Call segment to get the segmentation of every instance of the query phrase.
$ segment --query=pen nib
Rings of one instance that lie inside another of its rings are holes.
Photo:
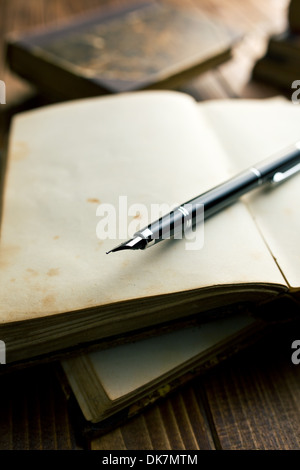
[[[126,242],[119,245],[106,253],[107,254],[123,250],[132,250],[143,249],[147,246],[147,241],[143,238],[138,236]]]

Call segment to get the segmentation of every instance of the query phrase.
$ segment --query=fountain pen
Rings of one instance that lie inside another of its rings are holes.
[[[279,184],[300,171],[300,141],[299,141],[271,157],[242,172],[221,184],[194,198],[177,207],[173,211],[148,225],[134,234],[133,238],[119,245],[106,253],[109,253],[124,250],[143,250],[156,244],[161,241],[175,236],[183,232],[189,227],[195,227],[200,207],[203,212],[202,220],[205,220],[235,202],[243,195],[265,183]]]

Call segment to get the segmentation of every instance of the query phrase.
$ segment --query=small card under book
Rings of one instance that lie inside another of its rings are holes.
[[[123,9],[95,12],[86,16],[80,16],[69,23],[38,30],[22,36],[10,36],[7,41],[7,61],[12,71],[26,79],[43,91],[56,98],[76,98],[111,93],[153,88],[173,88],[205,71],[222,63],[231,57],[231,48],[238,37],[225,26],[208,17],[195,8],[176,8],[167,4],[152,3],[134,5]]]

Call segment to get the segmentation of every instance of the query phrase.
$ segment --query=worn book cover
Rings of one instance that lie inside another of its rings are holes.
[[[293,33],[289,31],[284,31],[283,33],[276,35],[270,37],[268,44],[267,55],[275,60],[279,62],[291,62],[291,65],[295,65],[295,70],[298,66],[299,69],[300,59],[300,34]]]
[[[287,30],[280,34],[272,36],[269,39],[266,52],[264,56],[257,60],[252,73],[254,79],[260,81],[264,82],[277,87],[288,92],[291,96],[293,82],[298,79],[300,71],[300,35]]]
[[[183,82],[229,59],[232,47],[237,38],[229,29],[196,10],[184,7],[179,8],[166,4],[152,2],[130,6],[125,9],[95,12],[91,15],[80,17],[67,24],[33,32],[22,37],[12,36],[7,40],[7,60],[12,70],[51,95],[62,98],[73,98],[151,88],[169,88],[177,87]]]
[[[298,0],[291,0],[289,1],[288,10],[288,21],[289,27],[292,31],[296,33],[300,33],[300,1]]]

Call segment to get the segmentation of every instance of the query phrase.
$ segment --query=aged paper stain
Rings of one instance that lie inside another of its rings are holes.
[[[18,160],[20,160],[26,158],[29,154],[29,146],[27,142],[25,141],[16,141],[13,146],[11,155],[13,159]]]
[[[100,200],[97,198],[89,198],[88,197],[87,202],[96,204],[100,204]]]
[[[52,268],[47,272],[47,276],[51,277],[59,275],[60,271],[59,268]]]
[[[10,245],[3,247],[3,248],[0,252],[0,268],[3,269],[9,266],[14,263],[15,257],[18,253],[20,251],[20,247],[16,245]]]
[[[50,294],[46,296],[43,299],[43,303],[44,307],[48,308],[52,306],[55,302],[55,296],[52,294]]]
[[[29,268],[25,271],[28,271],[26,272],[33,276],[38,276],[38,272],[35,270],[31,268]]]

